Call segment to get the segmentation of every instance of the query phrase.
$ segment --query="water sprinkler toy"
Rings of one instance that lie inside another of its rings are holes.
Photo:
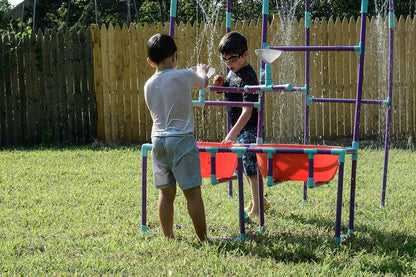
[[[264,189],[263,178],[265,178],[267,186],[273,186],[279,182],[288,180],[303,181],[303,202],[307,202],[307,190],[317,185],[331,181],[338,171],[337,199],[335,221],[335,242],[339,243],[354,232],[354,216],[357,167],[359,148],[359,133],[362,104],[375,104],[387,106],[387,113],[385,139],[385,148],[381,202],[381,207],[385,206],[385,200],[389,147],[389,134],[391,118],[391,110],[393,66],[393,40],[394,22],[393,1],[389,0],[389,57],[388,96],[387,100],[362,99],[366,29],[366,24],[368,0],[361,0],[361,20],[359,44],[351,46],[310,46],[310,24],[311,20],[310,1],[305,0],[305,46],[268,46],[267,41],[268,12],[269,0],[263,0],[261,49],[256,49],[255,53],[261,60],[260,85],[242,87],[217,87],[211,86],[199,92],[199,99],[192,102],[197,106],[251,106],[257,108],[259,112],[258,121],[257,142],[251,145],[240,145],[203,142],[198,143],[200,154],[201,171],[203,178],[209,178],[213,185],[229,181],[229,195],[232,195],[232,180],[237,180],[239,193],[238,203],[240,231],[239,240],[246,240],[246,235],[244,217],[244,203],[242,155],[249,152],[256,153],[258,161],[259,207],[260,211],[259,220],[259,231],[265,231],[263,201]],[[310,54],[314,51],[348,51],[357,53],[358,59],[358,70],[356,94],[356,99],[324,98],[315,98],[310,96]],[[300,145],[282,144],[263,144],[263,126],[265,93],[286,92],[291,92],[301,91],[305,97],[304,136],[304,144]],[[354,130],[351,147],[309,145],[309,106],[318,102],[323,103],[330,102],[355,104]],[[271,64],[287,51],[305,51],[305,84],[301,86],[294,86],[290,84],[272,84]],[[347,155],[351,158],[350,194],[348,231],[347,235],[341,235],[341,221],[342,201],[344,189],[344,166]],[[259,93],[259,98],[258,102],[205,101],[206,92]],[[143,144],[142,153],[142,232],[147,232],[146,213],[147,166],[147,156],[152,147],[152,144]],[[171,0],[170,36],[174,36],[175,21],[177,2]],[[231,0],[227,0],[226,17],[226,32],[231,32]]]

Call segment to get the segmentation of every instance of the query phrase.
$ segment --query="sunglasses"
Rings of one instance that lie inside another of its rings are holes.
[[[225,63],[232,63],[236,61],[241,57],[243,56],[244,52],[242,53],[241,54],[236,56],[232,56],[228,58],[225,58],[221,56],[222,61]]]

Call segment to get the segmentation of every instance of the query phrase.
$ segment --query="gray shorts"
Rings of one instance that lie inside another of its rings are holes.
[[[179,136],[157,137],[152,137],[152,161],[154,181],[156,189],[160,189],[175,185],[177,183],[182,190],[186,190],[194,187],[201,186],[202,180],[200,168],[199,152],[195,138],[191,135],[186,136]]]

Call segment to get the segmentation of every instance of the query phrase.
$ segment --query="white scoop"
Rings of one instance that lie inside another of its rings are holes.
[[[265,62],[265,63],[270,64],[276,60],[282,53],[282,51],[281,50],[273,49],[257,49],[256,48],[255,53],[259,58]]]

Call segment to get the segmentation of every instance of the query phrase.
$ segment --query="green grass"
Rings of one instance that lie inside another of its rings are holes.
[[[211,242],[202,244],[197,242],[186,208],[183,194],[179,190],[175,204],[175,223],[181,227],[175,230],[177,239],[173,241],[164,241],[160,233],[156,209],[157,192],[153,187],[150,171],[148,193],[148,224],[151,235],[141,234],[141,155],[139,146],[93,146],[76,148],[59,148],[9,149],[0,151],[0,275],[47,276],[61,275],[172,276],[306,276],[325,275],[331,276],[416,275],[416,193],[415,152],[401,149],[391,149],[386,204],[384,209],[380,209],[380,199],[383,163],[383,150],[364,149],[359,152],[358,164],[354,235],[344,244],[338,246],[333,240],[336,202],[336,178],[330,184],[308,190],[308,204],[299,206],[302,196],[302,182],[288,182],[264,189],[273,207],[265,214],[266,232],[257,234],[258,223],[246,224],[248,242],[234,240],[239,236],[238,211],[238,194],[236,182],[234,186],[235,198],[228,198],[226,183],[213,186],[204,179],[203,193]],[[342,223],[342,233],[346,234],[348,227],[350,156],[347,156]],[[245,186],[245,198],[248,203],[248,187]]]

